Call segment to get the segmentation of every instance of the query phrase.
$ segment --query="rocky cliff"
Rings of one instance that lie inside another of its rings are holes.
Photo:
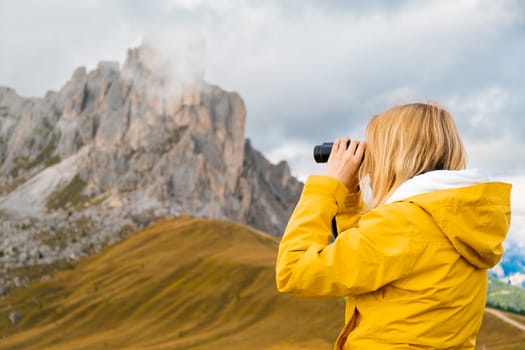
[[[74,258],[86,254],[143,226],[158,217],[188,215],[237,221],[277,235],[281,232],[301,190],[301,184],[292,176],[286,163],[271,165],[244,137],[246,114],[244,103],[239,95],[206,83],[201,72],[177,79],[177,70],[168,72],[166,60],[158,59],[154,48],[145,45],[129,51],[122,68],[115,62],[102,62],[91,72],[79,67],[60,91],[47,93],[44,98],[22,98],[11,88],[0,87],[0,214],[3,221],[0,234],[0,262],[4,268],[17,265],[46,263],[65,258]]]

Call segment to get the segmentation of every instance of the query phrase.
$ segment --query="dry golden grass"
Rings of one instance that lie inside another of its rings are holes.
[[[512,349],[517,350],[521,350],[525,349],[525,332],[515,327],[504,322],[498,318],[496,316],[486,312],[484,316],[483,322],[478,336],[476,349],[493,350],[508,350]],[[508,316],[513,315],[508,313],[504,314]]]
[[[99,254],[84,259],[72,270],[58,273],[51,280],[36,283],[27,288],[14,291],[12,296],[0,300],[0,337],[10,335],[0,341],[0,349],[101,349],[108,348],[151,349],[329,349],[343,323],[343,302],[339,300],[305,300],[278,294],[275,288],[274,267],[277,245],[275,240],[244,226],[232,223],[187,218],[162,221]],[[11,327],[8,317],[10,310],[19,310],[23,315],[22,322]]]
[[[516,321],[525,326],[525,315],[521,315],[502,311],[502,313],[506,315],[508,317]]]
[[[204,349],[329,350],[343,324],[344,300],[332,299],[301,299],[276,293],[274,278],[274,266],[277,249],[276,240],[247,227],[232,223],[188,218],[180,218],[162,221],[97,254],[82,260],[74,269],[57,273],[51,280],[35,283],[27,288],[15,290],[11,296],[0,299],[0,339],[0,349],[148,349]],[[524,349],[525,335],[491,315],[486,314],[479,340],[479,350],[484,343],[487,349]],[[10,310],[20,311],[24,317],[15,327],[10,324],[8,317]]]

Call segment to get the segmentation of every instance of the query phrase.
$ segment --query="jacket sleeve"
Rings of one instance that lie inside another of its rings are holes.
[[[357,295],[373,291],[406,275],[415,261],[416,252],[411,245],[410,235],[411,225],[406,221],[401,206],[408,205],[403,203],[376,208],[362,216],[357,224],[341,233],[333,243],[329,244],[331,220],[348,198],[348,191],[342,183],[329,177],[316,175],[308,178],[299,201],[290,219],[280,244],[276,266],[276,279],[278,291],[306,296],[340,296]],[[348,209],[348,218],[354,217]],[[346,223],[352,223],[352,219]]]
[[[357,227],[364,205],[361,196],[361,192],[357,193],[347,193],[344,200],[338,202],[338,209],[337,213],[335,217],[336,218],[337,228],[338,232],[342,232],[349,229],[353,227]],[[347,191],[346,186],[343,191]]]

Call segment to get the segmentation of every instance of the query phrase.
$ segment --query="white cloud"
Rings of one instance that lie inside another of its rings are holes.
[[[503,174],[522,173],[525,169],[525,160],[522,155],[525,148],[525,140],[517,140],[508,133],[502,133],[502,136],[491,138],[478,138],[480,139],[469,138],[465,140],[465,145],[469,157],[468,162],[470,167],[479,168],[489,171],[494,174]]]
[[[493,1],[483,0],[406,1],[402,2],[373,1],[364,3],[299,1],[152,0],[147,2],[115,1],[5,0],[0,2],[0,85],[12,86],[25,95],[43,95],[48,88],[58,89],[70,76],[76,67],[82,65],[93,68],[99,60],[123,60],[127,48],[138,45],[145,34],[156,28],[174,29],[182,27],[201,34],[206,40],[205,80],[241,94],[248,108],[247,133],[255,147],[272,158],[282,149],[297,147],[297,152],[288,159],[293,172],[301,176],[318,169],[312,162],[310,152],[314,144],[345,135],[358,138],[370,116],[394,104],[431,99],[451,104],[450,109],[456,115],[474,164],[482,164],[487,153],[490,162],[485,163],[491,170],[524,171],[523,158],[514,145],[523,145],[525,130],[521,115],[525,105],[523,100],[525,73],[522,63],[525,59],[523,40],[523,4],[514,0]],[[486,136],[501,135],[501,139],[488,144]],[[302,144],[289,144],[289,140],[296,140]],[[165,41],[168,48],[172,42],[169,37]]]
[[[514,175],[512,176],[500,176],[493,178],[496,180],[506,182],[512,184],[511,201],[511,226],[507,241],[510,242],[517,242],[525,247],[525,175]]]
[[[320,164],[316,164],[313,159],[313,149],[314,145],[308,143],[300,140],[288,140],[287,142],[280,146],[271,150],[267,155],[268,159],[273,163],[277,163],[284,160],[292,164],[292,174],[297,177],[301,181],[305,181],[307,176],[311,174],[320,174],[324,173],[324,166]]]
[[[472,91],[466,94],[458,94],[448,99],[447,103],[454,111],[457,118],[461,121],[465,131],[470,131],[473,135],[480,132],[491,133],[497,129],[506,131],[510,130],[512,126],[510,118],[512,114],[511,112],[513,108],[519,108],[521,102],[521,98],[506,89],[496,85],[485,88]]]

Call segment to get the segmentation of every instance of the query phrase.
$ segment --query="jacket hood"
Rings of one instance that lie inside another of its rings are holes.
[[[416,204],[429,213],[438,226],[447,237],[460,255],[473,265],[480,269],[487,269],[493,267],[500,259],[503,253],[502,243],[506,236],[510,225],[510,197],[511,185],[500,182],[489,182],[489,178],[477,170],[441,171],[427,172],[408,180],[400,186],[388,200],[387,204],[397,201],[408,201]]]

